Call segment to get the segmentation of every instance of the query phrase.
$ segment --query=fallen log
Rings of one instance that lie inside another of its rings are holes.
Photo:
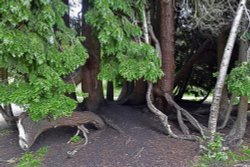
[[[82,131],[85,137],[86,137],[86,133],[88,133],[88,131],[83,131],[84,124],[91,124],[94,126],[98,129],[102,129],[105,125],[103,121],[99,116],[94,113],[87,111],[83,111],[85,112],[73,112],[73,113],[71,117],[67,117],[59,118],[56,120],[44,119],[38,122],[36,122],[32,121],[30,117],[28,117],[27,113],[22,113],[19,117],[17,123],[17,125],[19,133],[19,143],[20,147],[24,150],[28,150],[33,144],[39,135],[43,132],[49,129],[58,127],[67,126],[77,127],[80,131]]]

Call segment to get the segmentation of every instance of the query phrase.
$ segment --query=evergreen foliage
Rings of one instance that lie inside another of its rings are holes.
[[[92,8],[86,13],[85,17],[87,22],[93,27],[101,45],[102,52],[101,59],[101,71],[99,75],[99,79],[111,80],[115,80],[118,76],[122,76],[124,78],[129,81],[136,80],[142,78],[150,81],[155,82],[163,75],[160,66],[160,60],[157,58],[155,49],[150,45],[146,44],[142,42],[142,32],[140,26],[142,23],[142,18],[141,13],[145,2],[142,0],[133,1],[135,0],[95,0],[91,2]]]
[[[69,116],[76,105],[74,101],[64,95],[65,93],[74,91],[73,85],[67,84],[63,81],[62,77],[73,71],[79,66],[85,63],[88,56],[81,43],[81,38],[76,36],[74,31],[66,27],[62,18],[68,8],[63,4],[61,0],[38,0],[34,1],[30,0],[18,0],[14,1],[2,0],[0,3],[0,68],[8,69],[11,79],[10,85],[0,84],[0,103],[8,104],[15,103],[26,108],[32,119],[36,121],[46,117],[56,118],[62,116]]]
[[[240,65],[240,66],[233,69],[230,74],[228,82],[228,86],[229,90],[239,96],[246,96],[250,97],[250,62],[245,62]]]

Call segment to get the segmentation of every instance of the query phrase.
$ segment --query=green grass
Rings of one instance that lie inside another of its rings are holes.
[[[47,147],[43,147],[41,148],[35,152],[27,152],[22,155],[19,160],[18,165],[17,163],[16,167],[40,167],[42,165],[42,161],[43,161],[46,154],[48,150]]]
[[[73,143],[79,143],[82,139],[83,138],[77,135],[75,135],[71,137],[70,142]]]

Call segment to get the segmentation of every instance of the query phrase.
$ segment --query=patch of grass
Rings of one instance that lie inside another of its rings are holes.
[[[35,152],[27,152],[22,155],[19,160],[18,165],[17,163],[16,167],[40,167],[42,165],[42,161],[43,161],[46,154],[48,150],[48,148],[47,147],[43,147],[41,148]]]
[[[75,135],[71,137],[70,142],[73,143],[79,143],[82,139],[83,138],[77,135]]]

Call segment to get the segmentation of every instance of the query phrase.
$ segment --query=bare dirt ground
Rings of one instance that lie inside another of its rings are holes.
[[[108,105],[100,109],[98,114],[105,117],[108,121],[117,126],[121,129],[122,133],[108,126],[102,130],[91,130],[89,136],[89,143],[83,148],[72,158],[68,158],[67,151],[71,151],[76,147],[71,144],[66,144],[69,139],[75,134],[77,128],[72,128],[66,127],[62,128],[52,129],[41,134],[31,149],[33,151],[37,150],[41,147],[48,146],[48,152],[43,162],[43,166],[48,167],[192,167],[192,161],[198,154],[198,143],[187,141],[173,139],[164,134],[163,128],[159,121],[153,114],[142,111],[142,109],[116,105]],[[0,159],[5,160],[19,157],[25,152],[21,150],[18,144],[18,133],[14,130],[5,131],[0,134]],[[0,167],[5,167],[14,166],[6,163],[0,162]],[[173,128],[176,133],[179,129]]]

